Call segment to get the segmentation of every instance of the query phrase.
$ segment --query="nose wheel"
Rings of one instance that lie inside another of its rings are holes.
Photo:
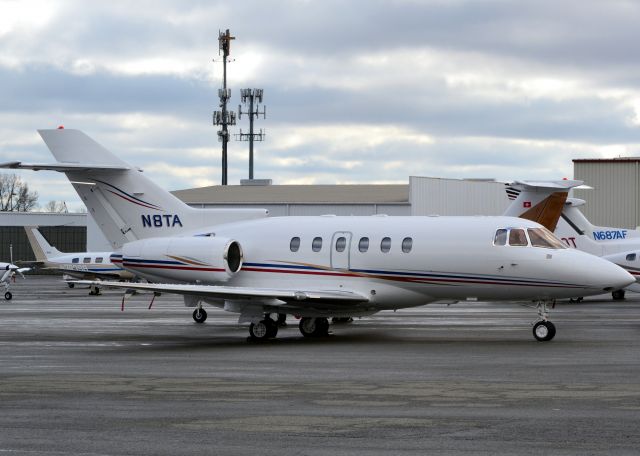
[[[11,300],[12,298],[12,293],[8,291],[6,291],[4,296],[6,300]]]
[[[556,329],[554,324],[549,321],[539,321],[533,325],[533,334],[535,339],[539,341],[550,341],[554,337],[556,333]]]
[[[538,301],[536,307],[538,312],[539,320],[533,325],[533,336],[538,341],[549,341],[553,339],[556,333],[555,325],[548,320],[549,314],[549,304],[553,307],[555,306],[555,301]]]

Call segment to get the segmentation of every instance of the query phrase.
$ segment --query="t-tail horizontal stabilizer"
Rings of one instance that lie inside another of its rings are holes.
[[[506,191],[509,198],[512,202],[503,215],[524,218],[539,223],[553,232],[555,229],[563,211],[569,192],[573,188],[590,188],[583,185],[583,181],[575,180],[561,180],[557,181],[517,181],[506,184]]]

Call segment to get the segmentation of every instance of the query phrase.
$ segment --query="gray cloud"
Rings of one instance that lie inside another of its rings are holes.
[[[191,170],[199,180],[219,180],[219,145],[210,122],[211,111],[216,108],[220,68],[209,61],[217,56],[217,30],[229,27],[235,36],[229,82],[234,90],[233,107],[238,103],[237,89],[246,85],[264,87],[269,117],[258,124],[267,130],[267,142],[258,145],[257,173],[281,183],[308,180],[319,182],[406,182],[409,174],[456,177],[544,178],[549,173],[571,174],[571,158],[619,153],[635,155],[640,139],[640,61],[637,48],[640,7],[636,2],[587,0],[579,2],[451,1],[303,1],[165,2],[121,2],[96,4],[68,1],[56,6],[48,22],[11,27],[5,34],[0,23],[3,54],[0,58],[0,155],[45,161],[49,157],[33,130],[63,124],[80,128],[132,162],[153,170],[162,185],[172,189],[192,186],[195,179],[168,170]],[[231,144],[231,182],[246,177],[246,144]]]

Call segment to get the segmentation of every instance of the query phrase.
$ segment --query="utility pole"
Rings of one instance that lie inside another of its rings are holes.
[[[254,151],[253,145],[254,141],[264,141],[265,134],[261,128],[259,133],[254,133],[254,119],[262,115],[263,119],[266,118],[266,107],[263,106],[261,113],[259,103],[261,103],[263,98],[263,89],[241,89],[241,100],[247,107],[246,111],[242,111],[242,105],[238,105],[238,116],[241,120],[242,115],[245,114],[249,116],[249,133],[243,133],[241,128],[239,135],[236,135],[238,140],[243,141],[249,141],[249,180],[254,180]]]
[[[227,173],[228,169],[227,158],[227,150],[229,138],[228,126],[236,124],[236,116],[234,111],[229,112],[227,108],[227,104],[231,96],[231,90],[227,88],[227,78],[226,67],[230,51],[230,42],[236,38],[231,35],[229,29],[224,32],[219,32],[219,56],[222,52],[223,60],[223,88],[218,90],[221,111],[214,111],[213,116],[213,125],[222,127],[218,134],[219,141],[222,141],[222,185],[227,185]]]

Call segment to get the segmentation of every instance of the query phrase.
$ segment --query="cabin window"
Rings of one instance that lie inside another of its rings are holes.
[[[79,263],[79,258],[73,258],[72,261],[72,263]]]
[[[636,259],[636,255],[635,253],[631,253],[626,255],[626,260],[629,261],[635,261]]]
[[[83,258],[83,263],[91,263],[91,259],[90,257],[87,257]]]
[[[296,252],[299,250],[300,244],[300,238],[298,237],[293,237],[290,242],[290,248],[291,252]]]
[[[380,248],[383,253],[387,253],[390,251],[391,245],[391,238],[389,237],[384,237],[381,241]]]
[[[369,245],[369,238],[367,237],[362,237],[359,242],[358,247],[360,252],[364,253],[368,251]]]
[[[402,251],[405,253],[409,253],[412,249],[412,238],[410,237],[405,237],[402,242]]]
[[[95,259],[95,263],[103,263],[103,257],[98,257]]]
[[[498,229],[496,232],[494,240],[494,245],[498,246],[502,246],[506,245],[507,239],[507,230],[505,229]]]
[[[524,229],[511,229],[509,233],[509,246],[527,246],[528,243]]]
[[[342,252],[345,250],[346,246],[346,238],[341,236],[342,237],[337,238],[335,246],[337,252]]]
[[[563,249],[567,247],[560,241],[549,231],[543,228],[531,228],[526,231],[528,231],[529,238],[533,247],[538,247],[556,249]]]
[[[312,242],[312,249],[314,252],[318,252],[321,250],[322,246],[322,238],[320,237],[315,237]]]

